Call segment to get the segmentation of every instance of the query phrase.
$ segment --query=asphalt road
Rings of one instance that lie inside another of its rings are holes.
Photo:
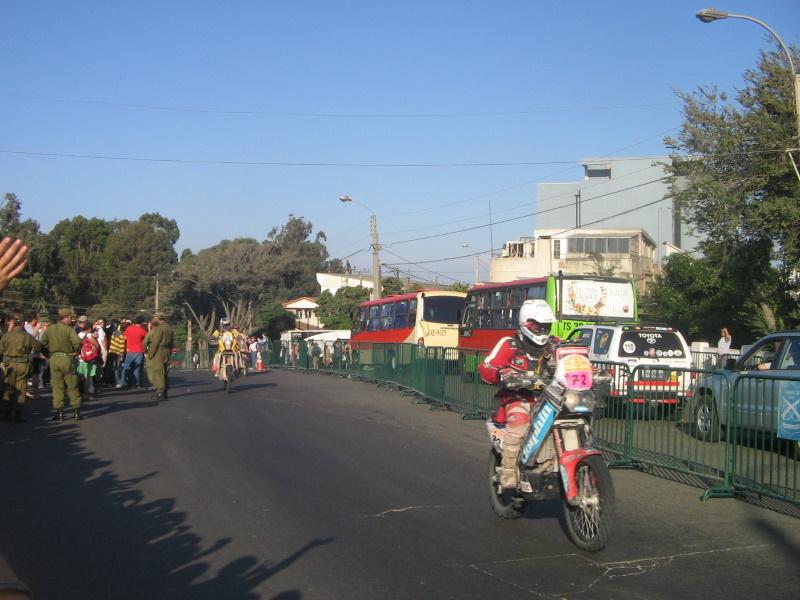
[[[698,489],[633,471],[613,471],[619,515],[614,537],[605,551],[595,555],[578,551],[564,535],[559,502],[535,504],[519,522],[495,518],[488,505],[485,479],[488,450],[482,424],[445,411],[432,411],[391,390],[331,376],[289,372],[268,372],[238,380],[234,393],[226,395],[207,373],[173,373],[172,400],[155,406],[147,393],[109,393],[87,405],[84,422],[50,423],[45,402],[39,401],[28,424],[0,424],[0,553],[38,599],[189,598],[195,599],[406,598],[707,598],[794,597],[799,585],[800,520],[731,499],[700,503]]]

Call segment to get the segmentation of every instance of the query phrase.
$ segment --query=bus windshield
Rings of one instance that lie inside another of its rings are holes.
[[[459,323],[464,305],[464,300],[462,297],[444,296],[426,296],[423,301],[423,320],[431,323],[454,324]]]

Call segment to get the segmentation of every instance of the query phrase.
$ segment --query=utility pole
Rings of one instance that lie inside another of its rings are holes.
[[[158,312],[159,310],[159,275],[160,274],[156,273],[155,278],[155,302],[154,313]]]
[[[480,264],[480,259],[479,255],[475,255],[475,284],[476,286],[479,282]]]
[[[377,224],[377,216],[372,212],[371,219],[372,253],[373,288],[372,299],[375,300],[382,298],[381,281],[380,248]]]
[[[187,339],[185,345],[185,354],[183,364],[184,369],[190,369],[193,367],[192,354],[192,329],[191,320],[187,320]]]
[[[581,213],[580,209],[581,197],[581,193],[580,188],[575,195],[575,199],[576,203],[575,205],[576,215],[576,229],[580,229],[581,225]]]

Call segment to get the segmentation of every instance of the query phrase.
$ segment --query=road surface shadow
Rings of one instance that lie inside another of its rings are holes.
[[[194,531],[186,513],[176,509],[176,498],[146,499],[140,487],[145,480],[158,476],[158,472],[145,473],[136,478],[122,479],[114,471],[114,464],[86,450],[79,424],[70,421],[56,424],[36,418],[25,424],[0,424],[0,481],[4,490],[0,497],[0,513],[4,515],[0,529],[0,552],[18,578],[31,588],[34,598],[82,599],[87,598],[170,598],[254,600],[263,596],[255,588],[277,573],[292,565],[310,550],[332,542],[334,538],[314,539],[272,562],[250,555],[236,557],[220,568],[213,570],[208,558],[235,542],[230,538],[205,540]],[[287,590],[277,598],[302,598],[298,590]]]

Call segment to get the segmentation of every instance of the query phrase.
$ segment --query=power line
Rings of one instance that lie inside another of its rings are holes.
[[[551,208],[525,214],[520,216],[498,221],[452,231],[448,232],[393,242],[387,245],[396,245],[451,235],[484,228],[496,225],[514,221],[529,217],[554,211],[573,206],[571,203]],[[667,177],[662,177],[650,181],[617,190],[582,200],[583,203],[599,199],[626,191],[642,187],[667,179]]]
[[[0,153],[29,156],[82,159],[158,163],[183,164],[218,165],[259,166],[306,167],[343,167],[366,168],[439,168],[462,167],[496,167],[519,166],[536,166],[562,164],[574,164],[574,161],[510,161],[500,162],[406,163],[350,163],[326,162],[251,161],[217,160],[140,157],[111,155],[100,155],[27,151],[8,149],[0,149]]]
[[[282,117],[347,118],[432,118],[520,116],[542,114],[609,111],[677,105],[679,101],[623,105],[563,108],[549,108],[519,111],[482,111],[460,112],[424,112],[412,113],[388,112],[384,113],[376,112],[345,113],[331,112],[311,112],[215,109],[177,106],[172,106],[127,102],[118,102],[88,99],[73,99],[6,93],[7,97],[45,102],[128,108],[143,110],[205,114]]]
[[[436,206],[432,208],[421,209],[420,211],[413,211],[405,214],[412,214],[425,211],[434,210],[460,203],[493,195],[496,192],[488,192],[488,193],[465,200],[455,202]],[[402,233],[406,233],[428,229],[434,229],[443,225],[433,225],[409,229],[386,232],[382,235],[388,236]],[[629,177],[648,170],[653,167],[649,166],[622,175],[615,178],[617,181],[626,177]],[[482,214],[467,218],[449,221],[449,224],[471,221],[484,218],[486,214]],[[517,205],[509,208],[498,210],[493,210],[493,214],[501,214],[520,209],[526,205]],[[563,194],[559,194],[549,197],[548,200],[556,200],[560,198],[570,197],[574,197],[572,192],[568,192]],[[606,185],[606,180],[597,184],[585,186],[582,190],[587,191]],[[535,180],[505,189],[509,190],[529,184],[538,182]],[[575,205],[571,202],[569,206]]]
[[[622,216],[659,203],[672,196],[671,194],[661,199],[649,202],[638,206],[594,221],[577,227],[564,230],[552,235],[556,236],[583,228],[587,225],[592,225],[600,223],[616,217]],[[451,257],[414,262],[406,261],[413,265],[418,266],[422,264],[428,264],[463,259],[490,253],[500,250],[502,248],[495,248],[487,250]]]
[[[423,270],[439,277],[443,277],[449,279],[453,281],[458,281],[458,280],[450,276],[439,273],[431,270],[421,266],[422,270]],[[387,249],[383,248],[383,251],[410,264],[414,264],[413,262]],[[396,265],[394,268],[397,269]]]
[[[574,165],[577,161],[514,161],[460,162],[398,163],[323,162],[309,161],[292,162],[288,161],[251,161],[163,158],[97,154],[62,153],[8,149],[0,149],[0,153],[15,155],[57,158],[63,158],[150,163],[249,166],[312,167],[361,168],[459,168],[533,166],[562,165]],[[784,153],[786,149],[723,153],[712,156],[740,156],[753,154]],[[652,156],[632,159],[630,160],[652,160]],[[693,156],[682,156],[681,159],[688,160]]]

